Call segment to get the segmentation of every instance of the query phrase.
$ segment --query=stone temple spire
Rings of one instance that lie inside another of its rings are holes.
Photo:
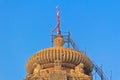
[[[93,64],[91,60],[84,54],[76,50],[66,47],[64,47],[64,42],[65,42],[63,37],[60,32],[60,24],[59,20],[60,16],[58,11],[58,22],[57,26],[53,31],[53,33],[56,29],[58,32],[57,36],[53,39],[55,46],[48,48],[46,48],[37,52],[29,58],[26,64],[26,68],[27,74],[25,78],[25,80],[92,80],[92,74]]]

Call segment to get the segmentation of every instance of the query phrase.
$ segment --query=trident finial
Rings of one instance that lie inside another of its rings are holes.
[[[57,33],[60,34],[60,12],[58,6],[56,6],[57,16],[57,25],[53,31],[52,31],[53,33],[56,29],[57,31]]]

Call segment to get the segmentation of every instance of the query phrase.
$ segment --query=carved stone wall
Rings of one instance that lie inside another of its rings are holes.
[[[47,69],[43,69],[40,67],[41,66],[37,64],[35,68],[34,69],[33,73],[29,74],[27,74],[26,78],[23,80],[92,80],[92,75],[88,75],[84,73],[84,64],[81,63],[74,68],[76,69],[70,69],[69,72],[65,70],[62,70],[64,69],[59,67],[62,65],[58,65],[54,66],[52,70]]]

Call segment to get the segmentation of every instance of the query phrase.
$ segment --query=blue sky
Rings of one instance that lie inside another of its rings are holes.
[[[111,70],[112,74],[113,80],[119,80],[120,78],[119,74],[120,72],[120,68],[119,70],[120,65],[119,61],[120,61],[120,11],[120,1],[118,0],[68,0],[50,0],[0,0],[0,62],[0,80],[23,80],[26,74],[26,70],[25,69],[26,63],[29,57],[35,53],[40,50],[51,46],[51,37],[50,37],[52,29],[56,26],[56,8],[55,10],[56,5],[58,5],[60,9],[61,13],[61,29],[64,33],[65,32],[69,30],[71,33],[72,38],[78,45],[80,49],[85,50],[86,50],[87,54],[91,59],[93,61],[99,66],[102,64],[103,65],[103,69],[105,73],[109,78]]]

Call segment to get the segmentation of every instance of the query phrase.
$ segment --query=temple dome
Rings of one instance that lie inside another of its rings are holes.
[[[64,68],[74,69],[75,67],[76,66],[81,63],[83,63],[85,67],[86,70],[87,68],[87,71],[91,72],[92,70],[93,64],[92,66],[92,61],[84,54],[79,51],[73,50],[75,49],[68,48],[63,46],[64,42],[64,40],[60,34],[58,34],[56,38],[55,37],[54,42],[55,46],[53,47],[47,48],[39,51],[30,58],[29,59],[26,65],[26,69],[28,73],[32,73],[33,70],[36,64],[40,64],[41,67],[45,69],[46,68],[50,68],[54,67],[54,64],[56,60],[57,60],[61,61],[61,66]]]

